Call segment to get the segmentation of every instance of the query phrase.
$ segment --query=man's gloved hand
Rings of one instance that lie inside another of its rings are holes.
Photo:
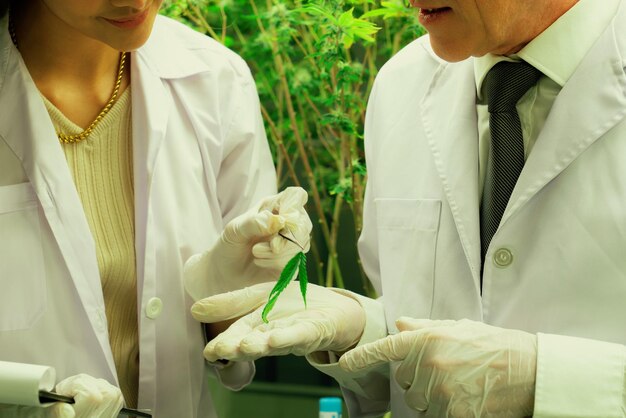
[[[400,318],[396,323],[399,333],[357,348],[343,355],[339,361],[340,367],[350,372],[390,361],[401,361],[394,378],[405,391],[405,401],[410,407],[433,417],[516,417],[533,416],[537,346],[537,336],[522,331],[499,328],[468,320],[455,321],[449,320],[441,321]]]
[[[365,312],[356,300],[330,289],[312,284],[307,285],[307,307],[304,306],[298,283],[292,282],[279,296],[275,306],[268,316],[269,323],[263,323],[261,316],[261,311],[275,282],[268,282],[227,293],[213,296],[197,302],[192,306],[192,315],[197,320],[208,324],[242,316],[225,331],[208,343],[204,351],[205,358],[211,362],[220,359],[242,361],[254,360],[261,357],[291,354],[304,355],[317,351],[328,351],[343,352],[354,346],[359,341],[365,325]]]
[[[214,246],[206,252],[192,256],[185,264],[184,279],[187,292],[195,300],[258,283],[277,280],[285,264],[299,251],[307,252],[310,247],[310,236],[312,224],[304,208],[308,196],[306,191],[299,187],[290,187],[275,195],[264,199],[257,206],[229,222]]]
[[[110,384],[106,381],[83,374],[79,374],[65,379],[58,383],[55,390],[58,394],[75,397],[75,404],[55,403],[42,407],[7,405],[0,405],[0,417],[23,418],[117,418],[119,412],[123,406],[123,397],[120,389]]]

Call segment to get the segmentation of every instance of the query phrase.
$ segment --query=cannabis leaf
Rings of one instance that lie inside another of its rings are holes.
[[[274,306],[279,296],[293,279],[299,276],[301,293],[306,307],[306,291],[308,280],[306,268],[306,256],[304,252],[298,252],[295,256],[288,261],[280,275],[279,279],[274,287],[271,291],[267,303],[262,312],[262,320],[266,323],[268,323],[267,316]]]

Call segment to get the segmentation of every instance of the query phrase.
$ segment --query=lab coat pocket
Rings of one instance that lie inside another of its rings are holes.
[[[383,297],[389,329],[395,330],[394,321],[400,316],[407,316],[419,318],[429,318],[431,310],[433,296],[435,255],[441,208],[441,201],[428,199],[377,199],[376,204],[379,244],[380,270],[381,268]]]
[[[38,201],[30,182],[0,187],[0,331],[5,331],[25,329],[30,328],[43,313],[46,303],[46,286]]]

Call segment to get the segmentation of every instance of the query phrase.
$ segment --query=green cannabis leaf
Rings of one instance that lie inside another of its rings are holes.
[[[274,306],[279,296],[293,279],[299,276],[301,293],[306,307],[306,291],[308,280],[306,268],[306,256],[304,252],[298,252],[293,258],[288,261],[280,275],[279,279],[274,287],[271,291],[267,303],[262,312],[262,320],[266,323],[268,323],[267,316]]]

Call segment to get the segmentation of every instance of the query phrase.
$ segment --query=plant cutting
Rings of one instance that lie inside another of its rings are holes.
[[[289,260],[282,271],[276,284],[269,294],[268,301],[262,312],[262,319],[265,323],[269,323],[267,316],[275,304],[279,296],[292,280],[299,278],[300,288],[305,307],[306,307],[306,292],[308,281],[308,277],[306,267],[306,255],[304,252],[304,248],[294,239],[288,237],[281,232],[279,235],[283,238],[295,244],[302,249]]]

